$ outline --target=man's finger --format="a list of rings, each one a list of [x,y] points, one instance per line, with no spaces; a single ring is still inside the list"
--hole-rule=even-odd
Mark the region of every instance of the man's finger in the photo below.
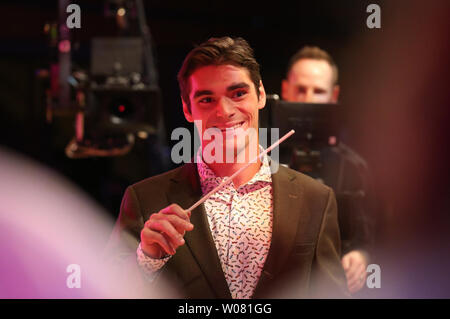
[[[350,287],[354,287],[352,288],[358,287],[363,285],[365,281],[363,277],[360,277],[356,279],[349,282],[348,285]]]
[[[342,265],[344,269],[345,270],[347,271],[349,269],[351,261],[351,258],[347,257],[349,256],[344,256],[342,259]]]
[[[363,265],[359,265],[354,271],[352,268],[352,271],[347,278],[349,283],[355,282],[359,282],[361,279],[364,280],[366,276],[364,267]]]
[[[178,216],[183,219],[188,221],[190,220],[191,212],[189,211],[187,212],[178,205],[176,204],[172,204],[160,211],[162,214],[166,214],[170,215],[173,214]]]
[[[194,226],[189,222],[182,219],[176,215],[168,215],[158,214],[156,217],[156,215],[145,223],[145,227],[150,228],[149,224],[154,221],[161,220],[166,220],[170,222],[179,234],[183,237],[184,237],[186,231],[190,231],[193,230]]]
[[[177,230],[181,235],[184,231],[191,231],[194,227],[194,225],[188,221],[181,218],[177,215],[166,215],[158,214],[160,215],[156,215],[151,219],[152,221],[157,220],[168,220]]]
[[[365,280],[361,280],[358,282],[353,283],[350,285],[348,285],[348,288],[349,290],[352,294],[357,292],[358,291],[364,286],[365,282]]]
[[[157,244],[158,246],[168,254],[172,255],[176,252],[175,248],[171,245],[167,238],[160,233],[156,231],[151,230],[147,228],[144,228],[141,234],[141,243],[145,245]]]
[[[361,267],[363,266],[359,267],[353,272],[349,274],[348,279],[349,282],[355,281],[359,281],[362,277],[364,280],[365,276],[365,273],[363,267]]]
[[[364,277],[360,277],[355,279],[354,279],[348,282],[348,286],[350,287],[351,286],[355,286],[360,285],[360,284],[365,282]]]
[[[162,219],[158,219],[160,220],[151,220],[148,224],[149,228],[158,232],[163,233],[167,236],[174,245],[176,249],[179,246],[184,244],[185,242],[182,235],[179,233],[169,221]]]
[[[362,269],[364,268],[364,264],[360,262],[356,261],[355,261],[351,263],[351,265],[346,272],[347,276],[347,277],[351,278],[358,274],[361,270]]]

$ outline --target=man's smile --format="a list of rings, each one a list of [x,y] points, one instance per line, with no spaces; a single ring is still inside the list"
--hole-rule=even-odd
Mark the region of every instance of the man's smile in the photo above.
[[[246,126],[247,122],[245,121],[235,121],[233,122],[224,123],[222,124],[217,124],[210,127],[213,128],[217,128],[223,132],[224,133],[239,129],[246,129],[247,125]]]

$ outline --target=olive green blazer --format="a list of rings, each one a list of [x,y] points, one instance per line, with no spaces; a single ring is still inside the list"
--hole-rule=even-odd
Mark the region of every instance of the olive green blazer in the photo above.
[[[260,278],[252,298],[339,298],[348,296],[345,275],[340,262],[340,239],[336,203],[332,189],[296,171],[280,166],[277,172],[272,175],[273,199],[273,228],[271,246]],[[136,250],[140,241],[140,232],[150,215],[173,203],[185,208],[191,207],[202,195],[196,164],[189,163],[163,174],[149,178],[128,187],[123,198],[119,217],[107,248],[107,255],[112,257],[111,262],[123,265],[124,272],[137,267]],[[164,265],[156,279],[150,283],[143,274],[138,280],[140,284],[153,287],[158,291],[158,285],[168,282],[176,287],[178,293],[177,297],[188,298],[231,298],[228,287],[208,224],[205,207],[201,205],[192,211],[191,220],[195,227],[193,231],[185,233],[186,244],[178,248],[176,254]]]

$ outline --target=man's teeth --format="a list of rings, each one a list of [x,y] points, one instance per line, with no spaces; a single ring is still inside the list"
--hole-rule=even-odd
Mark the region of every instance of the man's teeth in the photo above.
[[[235,125],[234,126],[225,128],[221,128],[222,131],[226,131],[228,129],[235,129],[240,127],[244,124],[243,123],[239,123]]]

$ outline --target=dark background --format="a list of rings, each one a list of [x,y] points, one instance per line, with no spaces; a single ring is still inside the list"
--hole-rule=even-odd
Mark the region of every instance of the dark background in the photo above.
[[[330,52],[339,66],[342,103],[347,126],[346,141],[368,161],[372,174],[376,193],[383,208],[377,217],[379,257],[378,263],[388,265],[383,282],[392,289],[393,296],[418,297],[449,297],[450,286],[447,271],[449,264],[449,217],[450,193],[448,167],[448,117],[449,97],[448,80],[449,60],[449,1],[372,1],[346,0],[342,1],[243,2],[189,1],[144,1],[147,20],[151,32],[157,61],[167,137],[174,128],[188,125],[182,114],[176,75],[185,56],[193,46],[213,36],[241,36],[250,42],[260,66],[266,93],[280,93],[280,83],[285,73],[289,57],[305,44],[317,45]],[[73,123],[70,118],[55,118],[52,123],[45,123],[44,86],[36,77],[36,69],[47,68],[52,58],[43,29],[45,22],[57,21],[57,1],[3,1],[0,8],[0,144],[28,156],[58,171],[76,183],[116,217],[119,211],[120,199],[127,185],[166,170],[167,166],[153,164],[154,153],[145,148],[138,148],[122,158],[105,158],[73,160],[64,156],[64,148],[73,136]],[[73,32],[74,48],[72,55],[77,65],[89,69],[89,41],[93,36],[114,35],[116,31],[113,18],[103,18],[103,1],[77,1],[81,8],[81,29]],[[368,29],[366,25],[368,3],[378,3],[382,9],[382,29]]]
[[[353,68],[346,67],[344,59],[353,40],[362,35],[370,37],[383,31],[367,29],[365,21],[367,17],[366,8],[369,1],[347,1],[336,3],[328,1],[308,2],[301,1],[272,4],[244,2],[237,3],[207,1],[144,1],[147,21],[151,33],[162,95],[165,126],[169,136],[173,129],[180,126],[189,127],[182,112],[176,75],[185,56],[194,45],[214,36],[240,36],[249,41],[261,66],[262,77],[267,93],[280,93],[280,86],[290,57],[303,45],[314,44],[328,50],[335,58],[340,68],[342,90],[341,101],[345,105],[345,97],[351,92],[352,82],[356,80]],[[57,118],[50,124],[45,122],[45,85],[37,79],[36,70],[46,68],[56,59],[55,51],[50,49],[48,39],[44,33],[44,23],[58,20],[58,1],[37,2],[33,1],[9,1],[1,5],[0,54],[1,83],[0,96],[3,135],[0,140],[5,144],[61,171],[83,187],[115,216],[125,186],[148,176],[164,171],[164,167],[137,170],[133,173],[117,172],[117,166],[127,163],[131,171],[137,160],[132,154],[123,159],[103,159],[67,160],[62,152],[73,134],[72,118]],[[114,17],[104,17],[104,1],[78,1],[81,8],[81,29],[72,29],[72,65],[89,70],[90,56],[90,42],[93,37],[118,35]],[[103,195],[106,186],[112,188]],[[168,137],[169,146],[174,145]],[[111,174],[117,175],[113,180]]]

